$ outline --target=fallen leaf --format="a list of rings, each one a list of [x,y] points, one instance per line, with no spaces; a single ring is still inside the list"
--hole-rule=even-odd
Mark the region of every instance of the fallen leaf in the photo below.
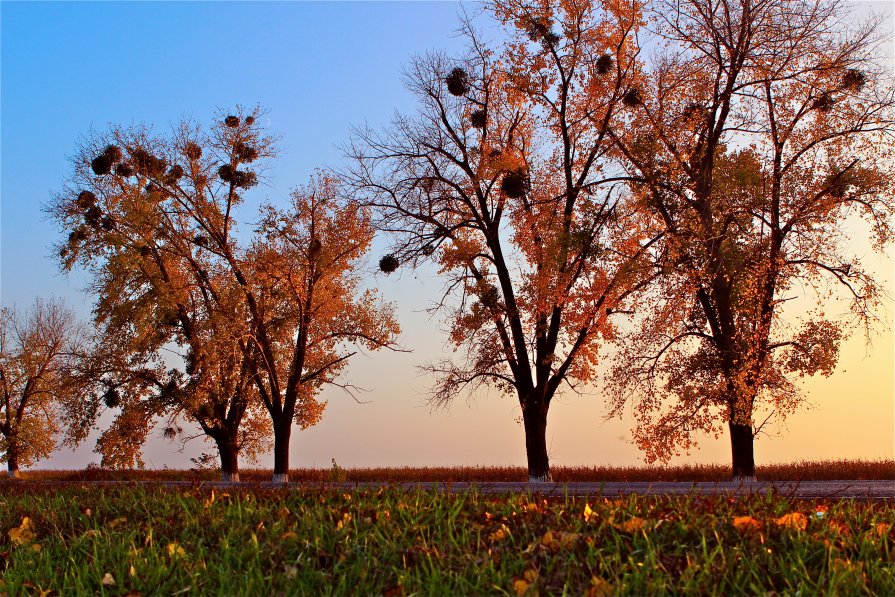
[[[609,597],[614,593],[614,589],[613,585],[604,579],[596,576],[592,576],[591,581],[591,585],[585,593],[586,597]]]
[[[749,532],[756,532],[761,530],[762,526],[760,522],[751,516],[743,516],[734,518],[733,525],[737,531],[742,533]]]
[[[39,553],[41,552],[42,548],[41,544],[37,543],[33,543],[30,547],[34,552]]]
[[[639,517],[632,517],[632,518],[620,524],[613,524],[614,528],[621,530],[628,533],[633,533],[639,531],[643,529],[645,525],[645,520]]]
[[[803,514],[799,512],[794,512],[783,515],[775,521],[778,526],[800,531],[804,531],[807,526],[807,517]]]
[[[104,574],[104,575],[101,582],[103,586],[114,586],[116,583],[114,577],[108,572]]]
[[[510,536],[510,530],[505,524],[501,524],[500,528],[499,528],[494,532],[489,534],[488,537],[489,541],[495,542],[503,540]]]
[[[110,521],[108,526],[113,529],[120,525],[121,525],[127,522],[127,518],[125,517],[119,517]]]
[[[352,519],[351,513],[345,512],[342,517],[337,523],[336,528],[341,529],[348,525]]]
[[[280,541],[297,540],[299,538],[297,533],[293,531],[287,531],[280,536]]]
[[[562,531],[555,532],[548,530],[541,539],[541,544],[553,551],[558,551],[562,549],[568,549],[574,547],[580,536],[578,533],[573,533]]]
[[[170,557],[185,557],[186,553],[183,547],[176,542],[172,542],[166,545],[167,552]]]
[[[889,534],[892,524],[884,522],[876,523],[875,530],[877,535],[882,538]]]
[[[513,583],[513,589],[517,597],[523,597],[529,591],[530,585],[526,580],[522,579],[516,579]]]
[[[8,532],[8,536],[13,543],[19,545],[24,545],[33,541],[35,536],[33,531],[31,519],[27,516],[22,518],[20,526],[12,528]]]
[[[585,522],[589,522],[591,519],[596,517],[596,513],[593,511],[588,503],[586,503],[584,509],[583,514]]]

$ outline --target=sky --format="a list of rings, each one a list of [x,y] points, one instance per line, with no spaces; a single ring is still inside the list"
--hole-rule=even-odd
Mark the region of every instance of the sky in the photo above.
[[[40,210],[63,185],[79,138],[113,124],[150,124],[162,132],[186,116],[207,124],[217,111],[239,104],[265,106],[269,130],[280,138],[280,157],[268,166],[267,183],[254,191],[253,200],[283,204],[291,188],[306,182],[316,167],[340,165],[352,124],[384,125],[395,111],[408,111],[414,106],[402,86],[402,69],[413,55],[435,49],[458,54],[464,45],[457,33],[459,2],[94,2],[1,2],[0,7],[0,304],[26,309],[37,297],[61,297],[86,321],[94,298],[84,292],[88,280],[82,272],[60,273],[49,248],[62,235]],[[416,368],[449,352],[444,321],[425,312],[442,290],[442,282],[429,270],[386,276],[374,274],[375,254],[370,259],[370,282],[397,306],[403,333],[399,343],[412,352],[357,355],[347,370],[346,379],[367,389],[360,404],[336,389],[323,392],[329,406],[318,426],[292,434],[291,466],[329,467],[334,458],[342,467],[525,465],[524,438],[516,400],[486,393],[459,399],[448,409],[433,410],[425,404],[431,381]],[[893,385],[892,301],[888,301],[871,344],[858,332],[843,347],[840,365],[832,376],[802,383],[810,406],[756,443],[756,463],[845,458],[895,458],[895,391]],[[559,397],[552,405],[548,423],[548,448],[552,465],[637,465],[643,458],[631,441],[630,416],[606,421],[599,381],[584,394]],[[143,453],[148,467],[190,468],[190,458],[213,448],[197,439],[184,446],[164,440],[158,428]],[[857,230],[853,247],[893,295],[893,247],[883,257],[872,254]],[[77,450],[61,450],[38,468],[81,468],[100,459],[92,450],[96,433]],[[706,438],[699,449],[673,463],[729,462],[728,438]],[[858,13],[885,3],[854,2]],[[255,466],[272,467],[272,457],[265,455]]]

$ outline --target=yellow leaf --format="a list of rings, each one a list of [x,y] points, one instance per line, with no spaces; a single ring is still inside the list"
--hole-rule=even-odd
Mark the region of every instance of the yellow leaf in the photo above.
[[[761,527],[761,522],[750,516],[743,516],[734,518],[733,525],[738,532],[749,532],[760,531]]]
[[[37,543],[32,543],[31,548],[32,550],[38,553],[40,553],[42,548],[41,544]]]
[[[83,535],[85,537],[97,537],[101,536],[101,532],[98,530],[94,529],[90,529],[86,531],[85,531]]]
[[[596,517],[596,513],[593,511],[588,503],[586,503],[584,509],[583,513],[584,519],[587,522]]]
[[[293,540],[297,540],[298,538],[298,534],[293,531],[288,531],[284,533],[283,533],[280,538],[281,541]]]
[[[342,517],[337,523],[336,528],[341,529],[345,527],[352,519],[351,513],[345,512]]]
[[[806,529],[807,525],[807,517],[803,514],[799,512],[794,512],[783,515],[775,521],[778,526],[789,528],[795,530],[802,531]]]
[[[513,588],[515,593],[517,597],[522,597],[529,591],[530,583],[522,579],[518,579],[513,582]]]
[[[125,517],[120,517],[110,521],[109,526],[110,528],[114,528],[118,526],[127,522],[127,518]]]
[[[881,538],[885,537],[889,532],[892,525],[889,523],[883,522],[879,522],[875,527],[876,534]]]
[[[132,577],[136,576],[136,572],[135,567],[131,564],[129,568],[129,576]]]
[[[210,494],[210,497],[205,500],[203,506],[203,507],[207,509],[208,508],[215,502],[215,494],[213,488]]]
[[[534,583],[538,580],[539,576],[538,571],[532,568],[528,568],[523,574],[523,578],[530,583]]]
[[[638,517],[634,517],[622,523],[613,525],[616,529],[618,529],[628,533],[631,533],[639,531],[643,529],[645,524],[645,520]]]
[[[183,547],[176,542],[172,542],[166,545],[167,552],[170,557],[185,557],[186,553]]]
[[[488,537],[489,541],[495,542],[500,541],[510,536],[510,530],[505,524],[501,524],[500,528],[499,528],[494,532],[489,534]]]
[[[554,532],[548,530],[541,539],[542,546],[543,545],[552,551],[557,551],[561,549],[568,549],[574,547],[579,538],[579,534],[562,531]]]
[[[33,531],[30,517],[23,517],[20,526],[12,528],[8,532],[8,536],[13,543],[19,545],[24,545],[32,542],[35,536]]]
[[[586,597],[609,597],[614,593],[614,589],[613,585],[604,579],[596,576],[592,576],[591,585],[586,592]]]
[[[102,585],[107,586],[114,586],[116,583],[114,578],[109,572],[105,573],[102,579]]]

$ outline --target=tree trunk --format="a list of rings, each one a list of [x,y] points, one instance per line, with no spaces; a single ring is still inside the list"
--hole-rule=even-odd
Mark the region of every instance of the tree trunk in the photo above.
[[[529,404],[528,408],[523,408],[523,420],[525,432],[528,469],[530,483],[552,482],[549,466],[549,458],[547,453],[546,440],[547,407],[540,404]]]
[[[239,448],[235,437],[235,433],[231,434],[228,430],[224,430],[221,437],[216,439],[221,466],[221,482],[240,482],[239,471],[238,456]]]
[[[285,417],[274,425],[274,460],[273,483],[288,483],[289,454],[289,446],[292,427],[292,417]]]
[[[730,421],[729,426],[731,441],[733,476],[734,480],[747,480],[751,481],[755,480],[755,474],[753,432],[751,424],[747,424],[743,425]]]
[[[8,479],[19,479],[18,455],[15,447],[15,438],[7,437],[7,446],[8,446],[6,455],[7,459]]]

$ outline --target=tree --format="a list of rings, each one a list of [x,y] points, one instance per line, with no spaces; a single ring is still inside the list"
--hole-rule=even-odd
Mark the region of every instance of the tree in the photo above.
[[[357,130],[345,179],[377,214],[376,227],[393,235],[395,245],[379,264],[384,272],[434,259],[449,282],[440,307],[449,309],[452,343],[468,348],[466,362],[444,361],[428,368],[439,377],[431,401],[442,406],[467,389],[489,384],[517,397],[522,412],[530,481],[550,480],[546,435],[548,408],[564,382],[574,390],[594,380],[599,347],[616,333],[611,318],[652,271],[643,258],[655,239],[621,185],[625,172],[614,172],[609,128],[627,120],[637,92],[634,71],[639,10],[636,5],[607,4],[604,10],[578,1],[565,3],[497,1],[492,7],[509,38],[498,57],[479,41],[468,22],[464,29],[470,41],[468,57],[458,61],[435,53],[414,60],[407,75],[407,87],[419,100],[417,114],[397,117],[388,131]]]
[[[37,299],[26,315],[21,314],[14,308],[3,308],[0,312],[0,402],[0,445],[10,478],[18,478],[20,466],[29,466],[49,456],[56,448],[59,435],[67,424],[67,408],[74,402],[81,400],[92,388],[79,373],[79,362],[89,354],[88,332],[77,322],[75,315],[61,301]],[[71,436],[66,436],[65,443],[74,443]]]
[[[661,262],[663,276],[653,291],[658,310],[642,318],[616,369],[616,411],[636,395],[639,427],[635,436],[650,460],[666,458],[693,445],[695,432],[720,433],[724,424],[729,428],[734,477],[754,477],[753,438],[772,414],[782,418],[799,406],[802,397],[791,377],[833,373],[841,340],[854,323],[869,326],[874,321],[881,288],[860,266],[860,258],[846,256],[845,219],[857,215],[869,220],[877,251],[892,240],[893,186],[893,90],[890,77],[874,61],[874,23],[844,32],[842,3],[793,0],[692,1],[654,4],[658,32],[667,42],[666,52],[653,64],[635,122],[628,130],[613,129],[613,136],[629,162],[637,193],[666,233]],[[825,316],[825,294],[830,282],[844,290],[851,306],[852,322]],[[814,289],[818,307],[798,322],[782,308],[802,288]]]
[[[288,481],[289,444],[293,422],[303,428],[316,423],[326,404],[316,401],[316,396],[325,385],[337,385],[352,394],[353,386],[338,380],[348,361],[361,348],[372,351],[382,348],[394,349],[399,329],[391,305],[382,302],[374,290],[361,290],[360,266],[374,236],[368,209],[343,197],[334,177],[319,173],[307,186],[292,192],[290,209],[283,210],[268,206],[263,212],[258,235],[246,256],[246,262],[253,264],[254,274],[244,290],[251,306],[254,331],[253,340],[259,358],[252,361],[253,372],[262,401],[269,413],[274,429],[274,482]]]
[[[305,371],[305,353],[325,344],[334,351],[341,342],[367,334],[368,313],[380,309],[386,330],[376,338],[386,346],[395,332],[389,309],[366,296],[358,311],[348,294],[358,290],[352,274],[370,239],[363,233],[363,212],[340,204],[335,197],[321,203],[311,220],[327,230],[326,238],[305,234],[302,202],[294,194],[293,213],[266,207],[261,231],[248,241],[240,237],[235,220],[246,191],[258,183],[257,162],[274,156],[274,142],[257,124],[260,110],[225,115],[207,132],[193,123],[182,123],[169,136],[155,136],[143,128],[118,128],[86,143],[75,160],[74,181],[50,209],[57,221],[72,232],[59,252],[66,269],[80,263],[92,271],[98,300],[95,315],[123,356],[109,359],[129,365],[106,374],[110,391],[127,388],[117,423],[101,437],[98,448],[110,462],[133,463],[155,417],[168,416],[167,436],[177,436],[181,417],[196,423],[217,445],[224,479],[238,480],[237,456],[243,449],[255,454],[266,445],[260,415],[267,409],[273,423],[276,479],[285,480],[291,423],[307,426],[318,422],[323,406],[314,399],[324,383],[333,382],[346,357],[316,364],[319,370]],[[299,271],[298,255],[303,252],[310,286],[335,285],[312,298],[281,286]],[[182,349],[183,368],[164,369],[164,354],[172,342]],[[331,214],[355,214],[353,222],[344,216],[339,233],[327,229]],[[359,240],[343,240],[341,234],[358,230]],[[316,302],[328,298],[338,299],[327,309]]]

